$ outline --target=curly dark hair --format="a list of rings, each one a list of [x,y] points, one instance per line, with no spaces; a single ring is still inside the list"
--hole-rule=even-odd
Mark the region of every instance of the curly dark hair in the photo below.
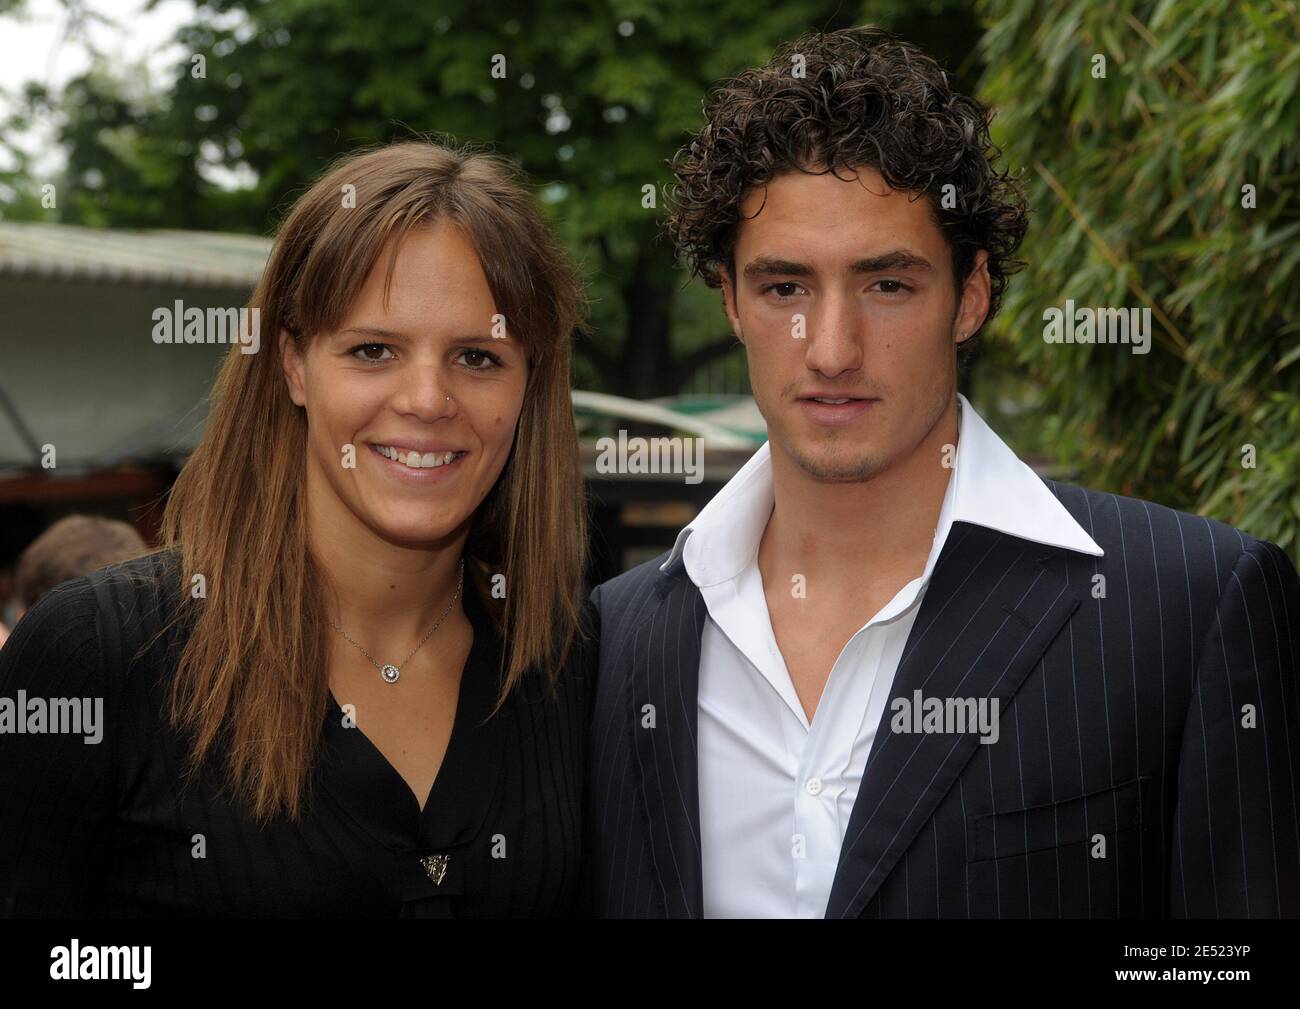
[[[725,81],[708,95],[704,107],[706,124],[670,161],[677,181],[667,189],[668,230],[682,262],[711,287],[719,288],[724,264],[734,280],[733,253],[743,196],[779,174],[796,170],[811,174],[870,166],[894,189],[925,196],[950,247],[958,293],[973,267],[977,250],[987,250],[991,290],[987,321],[996,314],[1010,274],[1025,264],[1013,258],[1027,230],[1028,215],[1020,179],[993,167],[1001,153],[988,136],[993,111],[977,100],[953,91],[942,68],[922,50],[878,28],[866,26],[825,33],[811,33],[779,46],[767,64]],[[983,326],[957,348],[963,360],[976,349]],[[953,184],[956,206],[947,210],[939,203],[944,185]],[[795,57],[802,57],[804,76],[794,76]]]

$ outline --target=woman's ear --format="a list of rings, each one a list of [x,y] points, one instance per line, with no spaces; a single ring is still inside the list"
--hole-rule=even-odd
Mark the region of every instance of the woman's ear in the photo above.
[[[297,406],[304,407],[306,402],[305,391],[304,363],[301,349],[289,333],[282,329],[279,335],[279,347],[282,368],[286,381],[291,399]]]

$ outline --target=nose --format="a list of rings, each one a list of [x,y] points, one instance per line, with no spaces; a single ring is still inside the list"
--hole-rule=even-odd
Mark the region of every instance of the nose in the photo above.
[[[809,369],[829,378],[860,369],[863,364],[863,341],[865,334],[863,314],[856,298],[842,291],[831,291],[821,302],[808,324],[807,343],[805,350],[805,364]]]
[[[437,364],[425,362],[411,363],[402,372],[399,385],[391,401],[393,409],[398,413],[415,418],[425,423],[432,423],[444,418],[454,416],[457,408],[448,379]]]

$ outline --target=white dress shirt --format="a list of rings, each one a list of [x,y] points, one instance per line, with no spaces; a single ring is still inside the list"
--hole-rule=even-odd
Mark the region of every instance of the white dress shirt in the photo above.
[[[759,543],[774,506],[770,445],[765,443],[679,535],[665,569],[681,551],[686,572],[700,590],[709,610],[701,641],[697,732],[704,911],[706,917],[823,917],[827,905],[841,846],[879,721],[889,698],[899,660],[953,521],[974,523],[1029,540],[1100,556],[1102,551],[1034,473],[999,438],[959,394],[957,452],[923,575],[907,584],[850,638],[832,667],[811,724],[807,720],[772,630],[757,559]]]

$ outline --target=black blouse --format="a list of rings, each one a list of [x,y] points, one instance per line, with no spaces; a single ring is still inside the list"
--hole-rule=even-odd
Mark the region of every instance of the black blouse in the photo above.
[[[162,554],[118,565],[50,591],[18,624],[0,654],[0,915],[11,916],[550,916],[570,913],[578,884],[588,688],[582,650],[575,648],[553,696],[542,674],[529,673],[497,716],[488,718],[496,698],[501,639],[474,590],[465,592],[464,609],[475,630],[446,754],[423,812],[408,785],[358,727],[345,727],[343,713],[331,695],[322,727],[320,757],[311,777],[307,807],[297,823],[280,817],[260,827],[221,792],[221,765],[213,762],[186,790],[179,787],[187,743],[166,723],[165,708],[185,631],[173,631],[135,657],[170,617],[175,558]],[[98,743],[91,723],[74,726],[82,733],[38,731],[37,710],[55,711],[54,698],[80,699],[83,714],[103,699]]]

